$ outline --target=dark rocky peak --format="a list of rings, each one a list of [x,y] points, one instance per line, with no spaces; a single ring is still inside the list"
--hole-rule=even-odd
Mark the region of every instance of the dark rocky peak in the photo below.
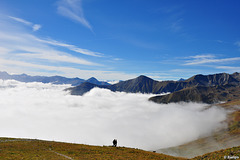
[[[150,82],[154,81],[154,80],[146,76],[142,75],[140,75],[140,76],[134,79],[132,79],[133,81],[138,82],[147,82],[152,81]]]
[[[85,81],[88,82],[99,85],[111,85],[108,83],[103,81],[99,81],[94,77],[92,77],[87,80]]]
[[[177,81],[180,82],[185,81],[185,79],[181,78]]]
[[[209,77],[209,82],[216,85],[222,85],[231,84],[235,84],[239,82],[239,81],[234,78],[234,77],[229,74],[225,73],[220,73],[218,74],[211,75],[207,76]]]
[[[236,72],[232,74],[232,78],[233,77],[239,81],[240,81],[240,73]]]
[[[92,77],[88,79],[87,78],[86,82],[95,83],[95,84],[99,82],[95,77]]]
[[[203,74],[199,74],[197,75],[196,75],[186,80],[186,82],[190,83],[188,84],[199,85],[206,85],[207,81],[208,81],[207,76],[201,75]]]
[[[139,77],[132,79],[124,81],[118,82],[120,83],[115,84],[115,86],[128,85],[136,85],[141,84],[150,83],[154,82],[154,80],[146,76],[142,75],[139,76]]]
[[[220,74],[205,75],[199,74],[192,77],[185,81],[196,85],[207,86],[212,86],[221,85],[232,84],[236,84],[240,82],[237,80],[229,74],[225,73],[218,73]]]
[[[92,83],[86,82],[83,83],[75,87],[69,88],[64,91],[70,91],[72,95],[82,95],[87,92],[94,88],[94,87],[98,87],[98,85]]]

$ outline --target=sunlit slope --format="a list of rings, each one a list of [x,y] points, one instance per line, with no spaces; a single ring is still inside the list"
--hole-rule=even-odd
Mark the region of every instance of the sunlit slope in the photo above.
[[[137,149],[121,147],[102,146],[93,146],[78,144],[65,143],[59,142],[47,141],[28,139],[1,138],[0,139],[0,159],[12,159],[16,160],[20,159],[33,160],[41,160],[43,159],[48,160],[52,160],[59,159],[57,160],[78,159],[100,159],[104,160],[109,159],[120,159],[145,160],[156,159],[163,160],[161,159],[168,160],[184,160],[184,158],[168,156],[168,155],[161,154],[150,152],[145,151]],[[198,160],[203,159],[215,160],[216,159],[224,159],[224,156],[236,156],[240,157],[240,147],[235,147],[217,151],[193,158]]]
[[[204,155],[193,158],[195,160],[217,160],[232,159],[239,159],[240,157],[240,146],[236,147],[234,147],[230,148],[217,151],[205,154]]]
[[[149,152],[137,149],[121,147],[102,146],[93,146],[78,144],[65,143],[49,141],[22,139],[4,138],[0,138],[0,159],[5,159],[3,160],[10,159],[40,159],[60,160],[69,159],[104,159],[102,160],[111,159],[130,159],[134,160],[138,159],[142,160],[147,159],[155,159],[178,160],[184,159],[161,154],[157,153]]]

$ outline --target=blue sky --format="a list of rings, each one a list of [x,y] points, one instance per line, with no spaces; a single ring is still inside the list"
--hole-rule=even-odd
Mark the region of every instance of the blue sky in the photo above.
[[[176,80],[180,78],[188,78],[193,75],[198,74],[210,74],[224,72],[231,73],[240,71],[240,12],[239,8],[240,4],[239,0],[162,0],[41,0],[0,0],[0,70],[18,74],[25,73],[32,75],[59,75],[69,77],[78,77],[86,79],[93,76],[101,80],[124,80],[135,77],[139,75],[145,75],[158,80]]]

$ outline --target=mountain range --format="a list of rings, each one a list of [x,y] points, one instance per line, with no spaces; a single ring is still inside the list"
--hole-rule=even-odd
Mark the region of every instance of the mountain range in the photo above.
[[[87,82],[99,85],[110,85],[110,84],[106,82],[98,81],[96,78],[92,77],[86,80],[82,79],[75,77],[77,78],[68,78],[60,76],[53,76],[49,77],[45,76],[32,76],[25,74],[15,75],[11,75],[6,72],[0,72],[0,79],[4,80],[8,80],[11,79],[16,80],[22,82],[40,82],[44,83],[61,84],[70,84],[73,86],[77,86],[81,84],[82,83]]]
[[[193,102],[216,103],[222,101],[227,101],[236,99],[240,98],[240,73],[235,72],[234,74],[221,73],[209,75],[203,75],[201,74],[195,75],[185,80],[183,79],[176,81],[157,81],[150,78],[146,76],[142,75],[136,78],[120,82],[112,85],[106,82],[99,81],[93,77],[86,80],[78,78],[69,78],[58,76],[53,76],[49,77],[45,76],[32,76],[25,74],[15,75],[11,75],[6,72],[0,72],[0,79],[6,80],[11,79],[23,82],[37,82],[59,84],[71,84],[73,87],[66,89],[68,91],[73,95],[82,95],[90,90],[95,87],[108,89],[115,92],[116,91],[131,93],[151,93],[153,94],[170,93],[165,95],[151,97],[149,100],[158,103],[184,102]]]
[[[66,89],[73,95],[82,95],[90,90],[95,87],[108,89],[112,91],[117,91],[131,93],[150,93],[154,94],[167,93],[171,93],[166,95],[151,97],[149,100],[159,103],[167,103],[184,101],[187,102],[191,101],[196,102],[212,103],[216,103],[220,101],[226,101],[236,99],[240,97],[240,74],[236,72],[232,74],[223,73],[208,75],[203,75],[199,74],[193,76],[188,79],[179,81],[157,81],[150,78],[142,75],[136,78],[125,81],[122,81],[116,84],[110,85],[100,85],[94,84],[87,82],[85,82],[75,87],[70,88]]]

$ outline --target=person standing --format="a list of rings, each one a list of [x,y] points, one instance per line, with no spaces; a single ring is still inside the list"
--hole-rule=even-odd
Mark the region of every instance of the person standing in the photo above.
[[[117,145],[117,139],[114,139],[113,142],[113,147],[116,147]]]

